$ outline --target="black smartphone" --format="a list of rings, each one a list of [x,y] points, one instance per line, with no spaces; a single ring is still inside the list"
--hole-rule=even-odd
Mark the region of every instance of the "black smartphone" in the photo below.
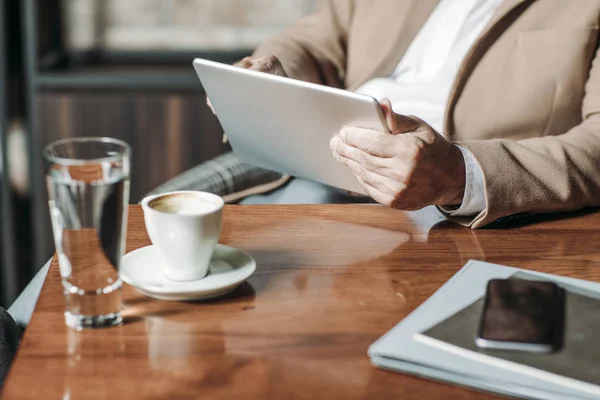
[[[563,290],[557,285],[551,282],[543,282],[518,279],[493,279],[488,282],[483,311],[480,320],[478,333],[475,340],[478,347],[488,349],[510,350],[540,353],[551,353],[560,347],[562,339],[564,315],[564,299]]]

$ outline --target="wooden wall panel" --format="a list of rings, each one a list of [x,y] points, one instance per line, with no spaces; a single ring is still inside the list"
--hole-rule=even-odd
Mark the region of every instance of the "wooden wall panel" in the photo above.
[[[215,157],[225,151],[227,147],[222,144],[222,131],[218,122],[205,104],[204,95],[196,93],[66,93],[49,92],[38,95],[37,108],[41,138],[43,146],[60,138],[90,136],[108,136],[124,140],[130,144],[133,150],[131,203],[140,201],[143,195],[165,181],[190,168]]]
[[[215,157],[229,149],[228,145],[222,144],[222,130],[218,121],[206,105],[204,95],[200,93],[179,93],[159,92],[45,92],[36,96],[36,109],[42,146],[63,138],[73,137],[108,136],[124,140],[132,146],[132,158],[131,203],[138,203],[145,194],[167,180],[190,168]],[[38,247],[48,254],[54,248],[46,202],[39,206],[44,208],[42,215],[46,216],[40,223],[40,228],[43,232],[43,242]]]

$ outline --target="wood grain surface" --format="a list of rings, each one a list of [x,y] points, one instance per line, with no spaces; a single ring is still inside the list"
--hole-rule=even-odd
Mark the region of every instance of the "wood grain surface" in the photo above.
[[[372,366],[366,354],[368,346],[424,301],[471,258],[590,280],[600,280],[600,214],[585,212],[566,216],[542,217],[524,224],[472,231],[448,222],[433,208],[407,214],[372,205],[345,205],[337,206],[226,206],[221,242],[247,251],[257,259],[257,271],[246,283],[225,298],[195,303],[158,301],[140,295],[129,286],[125,286],[125,323],[120,327],[76,333],[65,326],[62,313],[64,305],[57,263],[53,263],[31,322],[4,388],[4,399],[160,399],[395,399],[491,399],[497,397],[414,377],[383,371]],[[128,252],[149,244],[140,208],[131,206],[128,233]]]

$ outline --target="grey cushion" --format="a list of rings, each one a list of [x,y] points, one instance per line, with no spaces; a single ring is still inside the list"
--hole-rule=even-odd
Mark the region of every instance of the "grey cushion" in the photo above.
[[[278,188],[288,182],[289,176],[250,165],[238,159],[234,153],[230,152],[199,165],[166,182],[148,194],[156,194],[181,190],[193,190],[210,192],[221,196],[229,203],[236,202],[245,197],[251,195],[265,193]]]

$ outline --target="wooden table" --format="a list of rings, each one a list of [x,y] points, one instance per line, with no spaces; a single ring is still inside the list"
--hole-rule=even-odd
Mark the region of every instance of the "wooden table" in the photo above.
[[[600,214],[584,213],[543,220],[527,226],[471,231],[448,222],[433,208],[409,214],[375,206],[344,205],[340,206],[226,206],[221,242],[249,251],[257,260],[258,269],[248,282],[224,299],[195,303],[157,301],[142,296],[126,285],[126,322],[120,327],[78,333],[67,328],[63,320],[63,299],[57,263],[52,265],[35,312],[2,393],[6,399],[136,399],[140,398],[205,399],[486,399],[495,397],[414,377],[383,371],[372,366],[366,354],[368,346],[424,301],[471,258],[591,280],[600,280]],[[144,228],[141,208],[132,205],[128,233],[128,251],[150,244]]]

